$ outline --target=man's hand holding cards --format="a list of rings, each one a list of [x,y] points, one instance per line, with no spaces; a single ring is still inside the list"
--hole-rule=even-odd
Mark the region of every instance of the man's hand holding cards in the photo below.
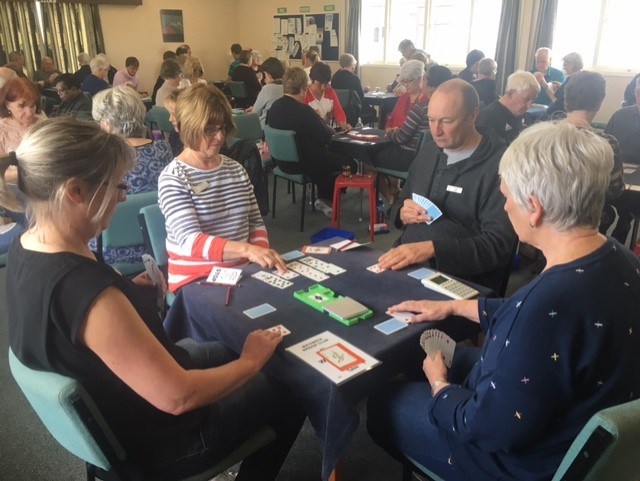
[[[424,222],[429,225],[440,217],[442,214],[441,210],[432,202],[428,199],[418,194],[412,193],[412,200],[426,211],[426,216],[430,219]]]

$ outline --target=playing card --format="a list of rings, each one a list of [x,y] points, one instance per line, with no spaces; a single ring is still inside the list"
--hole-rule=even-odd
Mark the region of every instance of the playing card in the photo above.
[[[282,259],[286,261],[290,261],[298,258],[304,256],[302,252],[298,250],[294,250],[281,255]]]
[[[276,309],[268,303],[265,303],[246,310],[242,312],[252,319],[262,316],[275,311]]]
[[[407,311],[401,311],[391,312],[387,311],[387,314],[391,315],[394,318],[406,323],[408,323],[410,320],[415,314],[415,313]]]
[[[386,335],[389,335],[403,328],[407,327],[407,323],[404,322],[398,319],[393,318],[378,324],[373,327]]]
[[[421,268],[419,269],[418,269],[408,273],[407,275],[419,280],[420,280],[435,273],[433,270],[425,268]]]
[[[267,330],[273,332],[279,333],[283,337],[291,333],[292,332],[285,327],[285,326],[280,324],[266,329]]]
[[[433,202],[421,195],[413,193],[411,199],[426,210],[426,214],[430,216],[431,220],[425,222],[429,225],[442,215],[441,211]]]
[[[420,339],[420,344],[424,351],[431,357],[433,357],[437,351],[442,351],[445,364],[450,369],[456,345],[452,338],[445,333],[437,329],[429,329],[424,331]]]
[[[293,283],[278,276],[274,274],[264,271],[258,271],[251,276],[267,284],[280,289],[284,289],[289,287],[293,285]]]
[[[333,251],[332,247],[328,246],[305,246],[302,248],[302,252],[306,254],[311,254],[322,255],[329,254]]]
[[[313,257],[307,257],[300,259],[300,262],[305,264],[326,274],[334,275],[338,275],[347,271],[345,269],[334,264],[322,261]]]
[[[383,271],[384,270],[380,268],[379,264],[375,264],[366,268],[368,270],[376,274],[377,274]]]
[[[299,274],[293,271],[289,270],[288,270],[284,273],[280,273],[277,269],[273,271],[273,274],[285,279],[289,280],[299,276]]]

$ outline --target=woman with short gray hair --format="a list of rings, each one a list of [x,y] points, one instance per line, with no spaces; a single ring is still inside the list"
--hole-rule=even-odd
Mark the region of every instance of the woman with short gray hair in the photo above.
[[[110,63],[104,54],[99,54],[91,59],[90,64],[91,72],[82,82],[81,86],[83,91],[87,92],[92,96],[96,94],[100,91],[104,90],[110,87],[109,83],[107,82]]]
[[[398,99],[392,112],[389,116],[385,124],[385,128],[400,128],[406,120],[410,110],[417,103],[429,100],[421,93],[422,80],[425,73],[425,65],[422,61],[416,60],[408,60],[401,66],[399,77],[399,83],[406,90]]]
[[[572,52],[563,57],[563,69],[565,73],[565,80],[558,88],[554,94],[555,98],[553,104],[547,109],[547,114],[550,118],[563,117],[560,114],[552,115],[556,112],[568,112],[565,105],[565,89],[571,77],[576,74],[582,71],[583,67],[583,61],[581,55],[576,52]]]
[[[367,420],[371,436],[392,454],[400,452],[411,457],[441,478],[486,481],[499,479],[539,481],[551,479],[576,436],[591,417],[600,410],[639,398],[637,368],[640,363],[640,275],[640,260],[618,242],[597,232],[614,154],[608,143],[592,132],[567,124],[540,123],[525,130],[507,149],[500,162],[501,190],[506,199],[505,210],[520,240],[541,249],[547,262],[542,274],[506,299],[485,298],[457,301],[406,301],[389,309],[416,313],[409,322],[437,321],[456,314],[481,324],[485,341],[482,349],[457,347],[450,370],[445,366],[442,351],[429,352],[422,366],[431,388],[430,394],[423,381],[386,386],[369,400]]]
[[[145,119],[146,109],[138,93],[129,86],[119,86],[99,92],[93,99],[92,116],[102,129],[110,133],[122,135],[126,140],[127,144],[134,149],[136,162],[133,169],[124,177],[124,181],[128,186],[128,193],[133,194],[158,190],[158,179],[163,169],[172,160],[173,156],[170,146],[164,139],[152,140],[145,137]],[[115,249],[103,248],[103,257],[107,263],[140,263],[141,255],[146,252],[143,245]]]

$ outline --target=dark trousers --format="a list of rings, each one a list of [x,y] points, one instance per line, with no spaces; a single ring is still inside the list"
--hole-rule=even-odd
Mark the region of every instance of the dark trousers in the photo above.
[[[429,404],[431,400],[430,386],[426,380],[415,382],[396,382],[386,386],[369,398],[367,409],[367,428],[374,441],[400,462],[406,462],[405,454],[409,456],[439,476],[449,481],[462,481],[468,479],[455,465],[450,464],[451,453],[449,447],[449,441],[442,430],[434,425],[429,418]],[[462,383],[471,369],[479,359],[481,349],[458,347],[455,352],[452,366],[449,372],[449,380],[453,383]]]
[[[278,439],[243,460],[236,481],[271,481],[275,479],[299,431],[306,416],[295,399],[286,387],[260,373],[243,386],[209,407],[208,416],[197,434],[185,439],[176,439],[175,443],[158,452],[149,461],[158,471],[158,479],[174,479],[176,475],[187,476],[211,465],[223,458],[262,426],[270,426],[276,433]],[[205,368],[223,365],[238,357],[218,342],[197,343],[191,340],[183,340],[177,344],[188,350],[197,367]]]

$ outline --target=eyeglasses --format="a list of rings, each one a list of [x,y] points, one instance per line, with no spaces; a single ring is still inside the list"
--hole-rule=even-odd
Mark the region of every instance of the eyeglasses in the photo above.
[[[59,88],[61,89],[56,89],[56,92],[59,94],[63,93],[69,90],[69,88]]]
[[[218,134],[218,133],[222,133],[224,136],[226,133],[226,128],[219,126],[206,126],[204,132],[205,136],[214,136]]]
[[[419,80],[419,78],[415,78],[411,79],[403,79],[398,82],[401,84],[409,84],[411,83]]]

